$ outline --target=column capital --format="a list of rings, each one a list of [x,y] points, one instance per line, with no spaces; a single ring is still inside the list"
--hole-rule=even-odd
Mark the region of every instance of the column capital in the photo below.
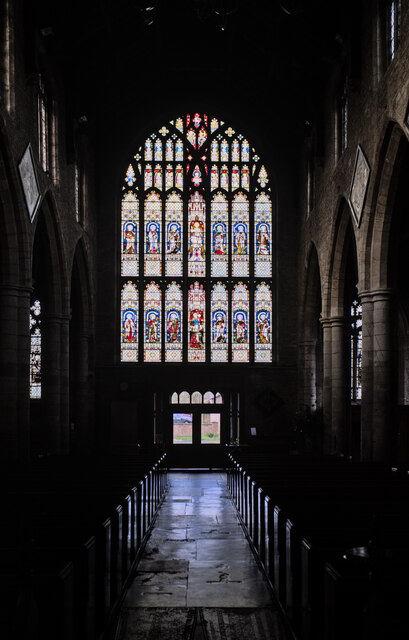
[[[33,287],[29,286],[20,285],[4,283],[0,283],[0,294],[4,293],[13,294],[20,294],[22,293],[31,295],[33,291]]]
[[[395,293],[395,289],[384,287],[386,288],[378,288],[370,290],[364,290],[359,292],[358,296],[362,303],[372,302],[379,301],[390,301],[393,297]]]
[[[337,327],[345,326],[347,322],[347,319],[343,316],[333,316],[331,317],[322,317],[320,318],[320,322],[324,329],[325,328],[338,326]]]

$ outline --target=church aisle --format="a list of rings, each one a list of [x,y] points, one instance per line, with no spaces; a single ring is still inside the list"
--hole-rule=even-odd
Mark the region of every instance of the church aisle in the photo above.
[[[173,640],[285,640],[289,637],[264,577],[253,556],[227,492],[225,474],[216,472],[170,472],[169,477],[170,486],[143,555],[136,569],[134,579],[122,603],[115,640],[153,640],[157,638]]]

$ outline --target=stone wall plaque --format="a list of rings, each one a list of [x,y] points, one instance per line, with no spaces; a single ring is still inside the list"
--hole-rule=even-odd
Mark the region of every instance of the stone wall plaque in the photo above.
[[[33,222],[36,213],[41,199],[40,189],[34,164],[32,151],[30,143],[28,144],[26,149],[18,166],[19,171],[30,221]]]
[[[370,167],[361,147],[358,145],[353,176],[352,181],[349,200],[350,206],[357,225],[359,228],[360,223],[369,181],[370,171]]]

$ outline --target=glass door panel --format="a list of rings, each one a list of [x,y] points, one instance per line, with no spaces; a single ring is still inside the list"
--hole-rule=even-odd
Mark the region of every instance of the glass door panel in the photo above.
[[[220,444],[220,413],[201,413],[201,444]]]
[[[189,413],[173,413],[173,444],[192,444],[192,432],[193,414]]]

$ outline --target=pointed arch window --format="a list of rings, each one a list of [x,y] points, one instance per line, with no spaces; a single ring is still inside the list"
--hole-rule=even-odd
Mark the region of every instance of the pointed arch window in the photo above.
[[[275,350],[274,339],[274,233],[271,179],[268,169],[247,139],[222,120],[202,113],[191,113],[172,120],[146,138],[133,156],[124,162],[120,210],[121,214],[120,361],[126,363],[244,363],[266,364],[273,361]]]
[[[30,399],[41,399],[41,393],[42,389],[41,384],[41,378],[42,366],[41,362],[42,358],[42,352],[41,317],[41,304],[40,300],[36,299],[30,308]]]
[[[350,339],[351,380],[351,402],[360,402],[362,397],[362,313],[362,308],[361,304],[358,300],[354,300],[351,306],[350,313],[351,328]]]

